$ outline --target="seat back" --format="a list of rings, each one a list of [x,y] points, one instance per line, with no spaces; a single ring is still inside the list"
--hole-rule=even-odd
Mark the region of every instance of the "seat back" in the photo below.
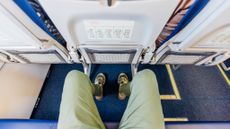
[[[4,62],[28,63],[66,63],[70,62],[68,52],[64,44],[60,44],[57,40],[56,36],[49,32],[50,29],[46,28],[43,21],[39,18],[37,14],[33,9],[27,2],[29,2],[25,0],[19,1],[0,0],[0,29],[1,27],[0,34],[0,47],[1,61]]]

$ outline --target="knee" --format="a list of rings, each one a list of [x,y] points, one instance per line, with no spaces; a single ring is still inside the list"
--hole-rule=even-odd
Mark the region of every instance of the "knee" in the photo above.
[[[71,71],[67,74],[67,78],[69,76],[81,76],[85,74],[80,71],[76,70],[73,70]]]
[[[152,71],[148,69],[144,70],[143,70],[137,73],[134,77],[131,83],[131,92],[134,94],[140,94],[145,96],[147,94],[153,94],[157,92],[155,91],[159,91],[158,88],[158,86],[156,76],[153,71]]]
[[[146,70],[143,70],[137,73],[134,77],[132,81],[132,86],[133,84],[132,88],[133,87],[137,86],[136,87],[142,89],[142,90],[147,88],[148,89],[149,87],[153,87],[154,84],[154,86],[156,85],[157,87],[157,81],[156,76],[154,72],[148,69],[144,69]],[[145,86],[141,86],[141,88],[140,87],[140,85],[143,85]]]
[[[80,88],[81,90],[81,88],[85,89],[83,88],[87,88],[89,87],[83,86],[81,86],[86,84],[89,83],[90,85],[89,81],[90,81],[89,77],[85,74],[77,70],[73,70],[71,71],[66,75],[64,87],[66,89],[74,89],[76,90]]]
[[[73,70],[71,71],[67,74],[67,75],[65,79],[67,81],[74,80],[78,79],[76,80],[80,79],[85,78],[86,75],[83,73],[77,70]]]
[[[155,73],[151,70],[150,69],[146,69],[144,70],[143,70],[139,72],[138,72],[136,76],[138,76],[140,78],[147,79],[152,78],[150,79],[155,79],[156,77]]]
[[[88,81],[88,76],[85,74],[77,70],[73,70],[69,72],[66,76],[65,80],[65,84],[68,83],[69,85],[73,85],[73,84],[77,85],[81,83],[82,82]]]

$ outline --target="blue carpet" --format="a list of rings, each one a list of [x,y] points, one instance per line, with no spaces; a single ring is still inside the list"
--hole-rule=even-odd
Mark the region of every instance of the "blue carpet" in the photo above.
[[[226,60],[224,63],[226,66],[227,67],[229,68],[230,66],[230,59]],[[230,80],[230,69],[229,71],[225,71],[226,75],[228,76],[228,80]]]
[[[229,59],[224,62],[228,68],[229,66],[230,68],[230,59]]]
[[[186,117],[191,121],[230,121],[230,117],[229,113],[230,109],[230,88],[227,84],[217,67],[200,67],[188,66],[184,66],[179,69],[175,71],[173,71],[175,78],[177,84],[181,95],[182,96],[182,100],[173,106],[166,106],[164,108],[166,112],[170,110],[175,111],[168,114],[175,114],[173,115],[179,114],[182,116]],[[174,102],[169,102],[167,101],[162,104],[169,105],[169,103],[173,104]],[[171,109],[167,108],[170,107]]]
[[[189,66],[183,66],[176,70],[172,70],[179,92],[181,96],[181,100],[162,100],[163,109],[165,118],[186,118],[190,121],[230,121],[230,88],[227,84],[217,67],[198,67],[187,65]],[[38,106],[35,108],[31,117],[33,119],[49,119],[54,120],[58,119],[59,110],[60,102],[64,80],[65,77],[68,72],[74,69],[82,70],[82,66],[78,64],[69,65],[65,64],[66,65],[52,65],[49,75],[46,80],[44,86],[40,95],[40,100]],[[97,106],[103,120],[107,122],[120,121],[127,104],[127,99],[124,101],[119,101],[117,97],[118,86],[117,85],[117,76],[122,72],[126,72],[131,80],[131,73],[129,65],[95,65],[92,67],[91,80],[95,80],[94,79],[97,73],[101,72],[105,73],[108,79],[105,88],[105,96],[102,102],[96,101]],[[174,93],[171,82],[170,83],[169,75],[164,65],[141,65],[139,68],[140,70],[148,68],[154,71],[157,77],[158,82],[161,95],[173,95]]]

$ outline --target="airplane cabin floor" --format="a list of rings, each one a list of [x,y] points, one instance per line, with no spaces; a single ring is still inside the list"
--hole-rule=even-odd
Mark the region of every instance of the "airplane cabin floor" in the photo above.
[[[172,66],[168,65],[140,65],[138,70],[146,69],[150,69],[154,71],[157,77],[160,92],[161,96],[163,109],[166,122],[175,121],[224,121],[230,121],[230,83],[229,85],[230,72],[223,71],[223,70],[220,66],[204,67],[200,66],[200,67],[189,65],[182,66],[176,70],[173,70]],[[31,119],[36,119],[57,120],[58,118],[60,102],[64,80],[67,73],[72,70],[82,70],[82,66],[79,64],[60,64],[56,65],[52,65],[39,97],[39,101],[32,114]],[[102,72],[106,74],[108,79],[105,88],[105,96],[103,101],[96,101],[98,109],[103,121],[110,122],[119,122],[127,105],[128,100],[122,101],[118,100],[117,95],[118,88],[117,81],[117,77],[119,73],[124,72],[128,74],[129,78],[131,78],[130,65],[93,65],[92,70],[91,78],[93,81],[97,73]]]

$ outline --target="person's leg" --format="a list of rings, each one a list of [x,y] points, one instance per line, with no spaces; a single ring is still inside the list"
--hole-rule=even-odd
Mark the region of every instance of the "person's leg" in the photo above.
[[[143,70],[135,75],[131,83],[130,84],[130,89],[131,93],[126,110],[124,114],[120,124],[119,129],[165,129],[162,108],[160,98],[157,81],[155,75],[152,71],[148,70]]]
[[[101,119],[95,103],[93,98],[93,94],[94,90],[93,85],[87,75],[75,70],[74,70],[67,74],[64,86],[61,103],[60,110],[58,125],[58,129],[105,129],[105,127]]]

